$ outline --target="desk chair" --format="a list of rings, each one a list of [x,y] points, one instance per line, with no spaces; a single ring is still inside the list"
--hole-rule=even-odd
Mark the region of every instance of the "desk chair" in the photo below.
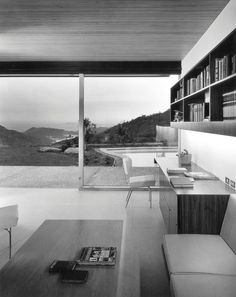
[[[124,171],[126,176],[126,180],[130,187],[130,188],[127,195],[126,202],[126,207],[127,207],[132,193],[134,189],[146,187],[147,189],[148,187],[149,195],[150,208],[152,208],[152,197],[151,186],[154,186],[155,184],[156,179],[154,175],[153,175],[131,176],[132,166],[132,159],[126,156],[124,157],[123,158],[123,163]]]
[[[0,229],[2,229],[6,230],[9,234],[9,259],[11,258],[12,244],[12,234],[11,229],[12,227],[17,225],[18,219],[18,205],[10,205],[12,206],[0,207]]]

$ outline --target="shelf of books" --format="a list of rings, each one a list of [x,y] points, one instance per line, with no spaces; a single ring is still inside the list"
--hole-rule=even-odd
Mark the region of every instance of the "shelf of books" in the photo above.
[[[221,134],[236,136],[236,30],[234,30],[215,48],[205,57],[178,82],[171,88],[171,126],[176,128]]]

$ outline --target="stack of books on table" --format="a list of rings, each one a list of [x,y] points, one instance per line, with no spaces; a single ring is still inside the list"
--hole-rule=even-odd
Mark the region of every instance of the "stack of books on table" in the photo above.
[[[183,167],[177,167],[175,168],[167,168],[167,173],[170,174],[184,174],[185,171],[186,173],[187,169]]]
[[[178,188],[193,188],[193,179],[191,178],[180,176],[174,176],[176,177],[172,177],[171,176],[170,181],[173,186],[173,187]]]

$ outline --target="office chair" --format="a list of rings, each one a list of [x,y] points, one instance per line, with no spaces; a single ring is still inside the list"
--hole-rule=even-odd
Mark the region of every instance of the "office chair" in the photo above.
[[[12,205],[10,206],[0,207],[0,229],[3,229],[7,231],[9,235],[9,259],[11,258],[12,246],[12,227],[17,225],[18,219],[18,205]]]
[[[126,202],[126,207],[127,207],[132,193],[134,189],[140,188],[147,187],[149,192],[149,196],[150,208],[152,208],[152,197],[151,186],[154,186],[156,181],[156,179],[154,175],[150,175],[134,176],[131,175],[132,167],[132,159],[126,156],[124,157],[123,158],[123,163],[124,171],[126,176],[126,180],[130,187],[130,188],[127,195]]]

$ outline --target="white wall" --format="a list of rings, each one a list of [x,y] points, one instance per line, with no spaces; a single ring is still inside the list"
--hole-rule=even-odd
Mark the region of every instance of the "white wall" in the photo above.
[[[213,134],[182,130],[181,133],[181,150],[186,149],[193,154],[192,160],[204,169],[213,173],[217,176],[224,182],[225,176],[235,181],[236,181],[236,137],[224,136]]]
[[[236,182],[236,137],[225,136],[191,131],[181,130],[181,149],[186,149],[193,154],[193,161],[205,169],[211,172],[224,181],[225,177],[226,176]],[[225,8],[217,18],[198,42],[186,56],[182,62],[182,76],[188,71],[232,31],[236,26],[236,0],[231,0]]]
[[[193,66],[205,56],[220,42],[232,31],[236,28],[236,0],[231,0],[205,33],[191,50],[184,58],[182,61],[182,75],[189,71]]]

